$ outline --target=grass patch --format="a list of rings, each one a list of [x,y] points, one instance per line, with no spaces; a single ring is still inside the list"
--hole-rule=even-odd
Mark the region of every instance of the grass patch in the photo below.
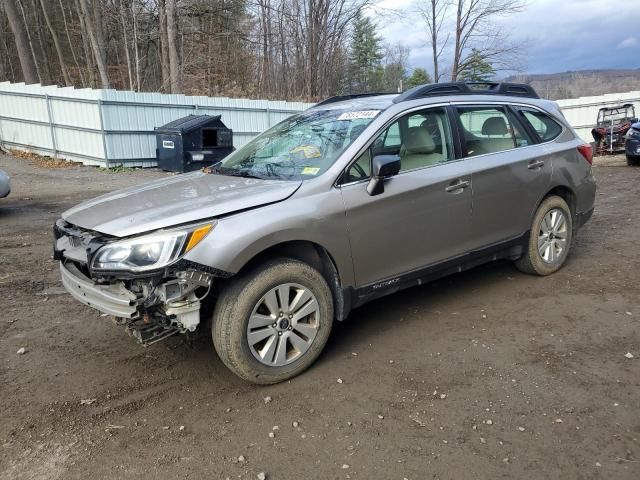
[[[102,167],[98,167],[98,170],[101,171],[108,173],[130,173],[132,172],[136,169],[132,167],[127,167],[123,165],[116,165],[118,166],[108,167],[110,168]]]

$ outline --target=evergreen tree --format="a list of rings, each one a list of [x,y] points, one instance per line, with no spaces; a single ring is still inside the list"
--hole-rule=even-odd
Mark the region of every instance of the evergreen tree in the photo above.
[[[383,57],[380,37],[376,34],[376,26],[368,17],[358,14],[354,20],[353,31],[351,35],[351,44],[349,52],[349,90],[353,93],[363,92],[375,90],[383,81],[384,69],[381,62]]]
[[[477,49],[472,49],[472,52],[464,62],[461,69],[458,73],[458,78],[463,81],[482,82],[489,81],[494,78],[496,72],[491,63],[485,59]]]
[[[433,83],[432,78],[426,70],[422,68],[415,68],[411,76],[406,80],[405,90],[421,85]]]

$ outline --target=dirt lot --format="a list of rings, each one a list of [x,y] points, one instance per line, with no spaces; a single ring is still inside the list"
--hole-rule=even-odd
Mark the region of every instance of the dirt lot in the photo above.
[[[6,156],[0,156],[0,167],[12,173],[14,193],[0,203],[0,329],[0,479],[147,478],[254,478],[262,471],[271,479],[424,479],[428,478],[639,479],[640,471],[640,168],[626,167],[620,159],[609,159],[595,169],[599,185],[595,217],[581,232],[566,268],[548,279],[522,275],[508,262],[489,265],[371,303],[335,328],[326,351],[308,373],[278,386],[260,387],[244,384],[223,367],[207,337],[190,345],[177,337],[144,350],[109,320],[62,292],[56,264],[51,258],[51,225],[63,210],[88,197],[166,174],[149,170],[111,174],[91,168],[46,169]]]

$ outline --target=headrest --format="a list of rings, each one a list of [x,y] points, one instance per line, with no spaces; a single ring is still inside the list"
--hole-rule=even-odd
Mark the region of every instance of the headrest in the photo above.
[[[407,132],[407,136],[404,143],[407,153],[418,154],[427,154],[432,153],[437,149],[432,136],[426,128],[422,127],[410,127]]]
[[[508,133],[507,125],[503,117],[491,117],[484,121],[481,132],[484,135],[504,135]]]
[[[422,127],[426,128],[430,131],[434,131],[439,129],[438,120],[436,116],[434,115],[429,115],[421,124]]]

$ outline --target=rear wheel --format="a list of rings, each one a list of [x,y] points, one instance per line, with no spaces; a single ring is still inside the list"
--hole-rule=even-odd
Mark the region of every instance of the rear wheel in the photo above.
[[[306,264],[293,259],[280,259],[268,262],[232,281],[220,295],[214,310],[212,332],[215,349],[225,365],[242,378],[253,383],[266,384],[278,383],[298,375],[314,362],[327,342],[333,322],[333,306],[331,292],[327,283],[319,272]]]
[[[553,273],[562,267],[568,255],[572,243],[573,223],[571,211],[565,200],[558,196],[549,196],[541,204],[536,212],[531,226],[529,242],[523,256],[515,262],[518,269],[526,273],[544,276]]]

